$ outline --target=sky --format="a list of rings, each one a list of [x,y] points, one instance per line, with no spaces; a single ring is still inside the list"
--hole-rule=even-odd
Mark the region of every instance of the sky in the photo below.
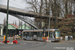
[[[21,0],[9,0],[9,6],[12,7],[23,9],[27,11],[26,7],[29,5],[25,4],[27,3]],[[13,23],[14,20],[14,22],[17,21],[17,25],[19,20],[19,19],[13,16],[9,15],[8,20],[9,23]],[[1,12],[0,13],[0,24],[3,24],[4,17],[5,19],[7,15]],[[0,4],[8,6],[7,5],[7,0],[0,0]]]

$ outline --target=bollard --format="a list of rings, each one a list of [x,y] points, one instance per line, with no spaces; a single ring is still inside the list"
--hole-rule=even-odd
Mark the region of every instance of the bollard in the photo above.
[[[4,34],[4,37],[3,41],[5,41],[6,36]]]

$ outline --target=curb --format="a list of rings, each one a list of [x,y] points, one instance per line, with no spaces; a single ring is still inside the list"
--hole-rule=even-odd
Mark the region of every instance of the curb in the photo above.
[[[10,43],[6,43],[9,44],[13,44],[13,42],[8,42]],[[0,42],[0,44],[6,44],[1,42]]]
[[[17,40],[15,41],[10,42],[8,39],[7,44],[18,44],[19,44]],[[0,44],[6,44],[4,41],[0,41]],[[17,42],[16,43],[16,41],[17,41]]]

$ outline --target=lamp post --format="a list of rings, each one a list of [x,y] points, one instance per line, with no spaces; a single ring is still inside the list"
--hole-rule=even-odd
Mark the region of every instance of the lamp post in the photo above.
[[[48,20],[49,20],[48,30],[49,28],[50,30],[50,15]],[[48,32],[48,38],[49,36],[49,30]],[[46,11],[48,8],[45,8]],[[48,17],[48,14],[47,15]]]
[[[50,30],[50,15],[48,20],[49,20],[48,30],[49,28]],[[49,30],[48,32],[48,38],[49,36]],[[45,8],[46,11],[48,8]],[[48,16],[48,15],[47,14],[47,16]]]
[[[8,29],[8,20],[9,8],[9,0],[7,0],[7,16],[6,27],[6,36],[5,43],[7,43],[7,39]]]
[[[50,15],[49,17],[49,26],[48,26],[50,30]],[[48,32],[48,38],[49,36],[49,30]]]

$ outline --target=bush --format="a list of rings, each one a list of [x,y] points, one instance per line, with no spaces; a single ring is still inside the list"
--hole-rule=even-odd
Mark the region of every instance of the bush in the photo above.
[[[72,34],[73,38],[75,38],[75,33]]]

